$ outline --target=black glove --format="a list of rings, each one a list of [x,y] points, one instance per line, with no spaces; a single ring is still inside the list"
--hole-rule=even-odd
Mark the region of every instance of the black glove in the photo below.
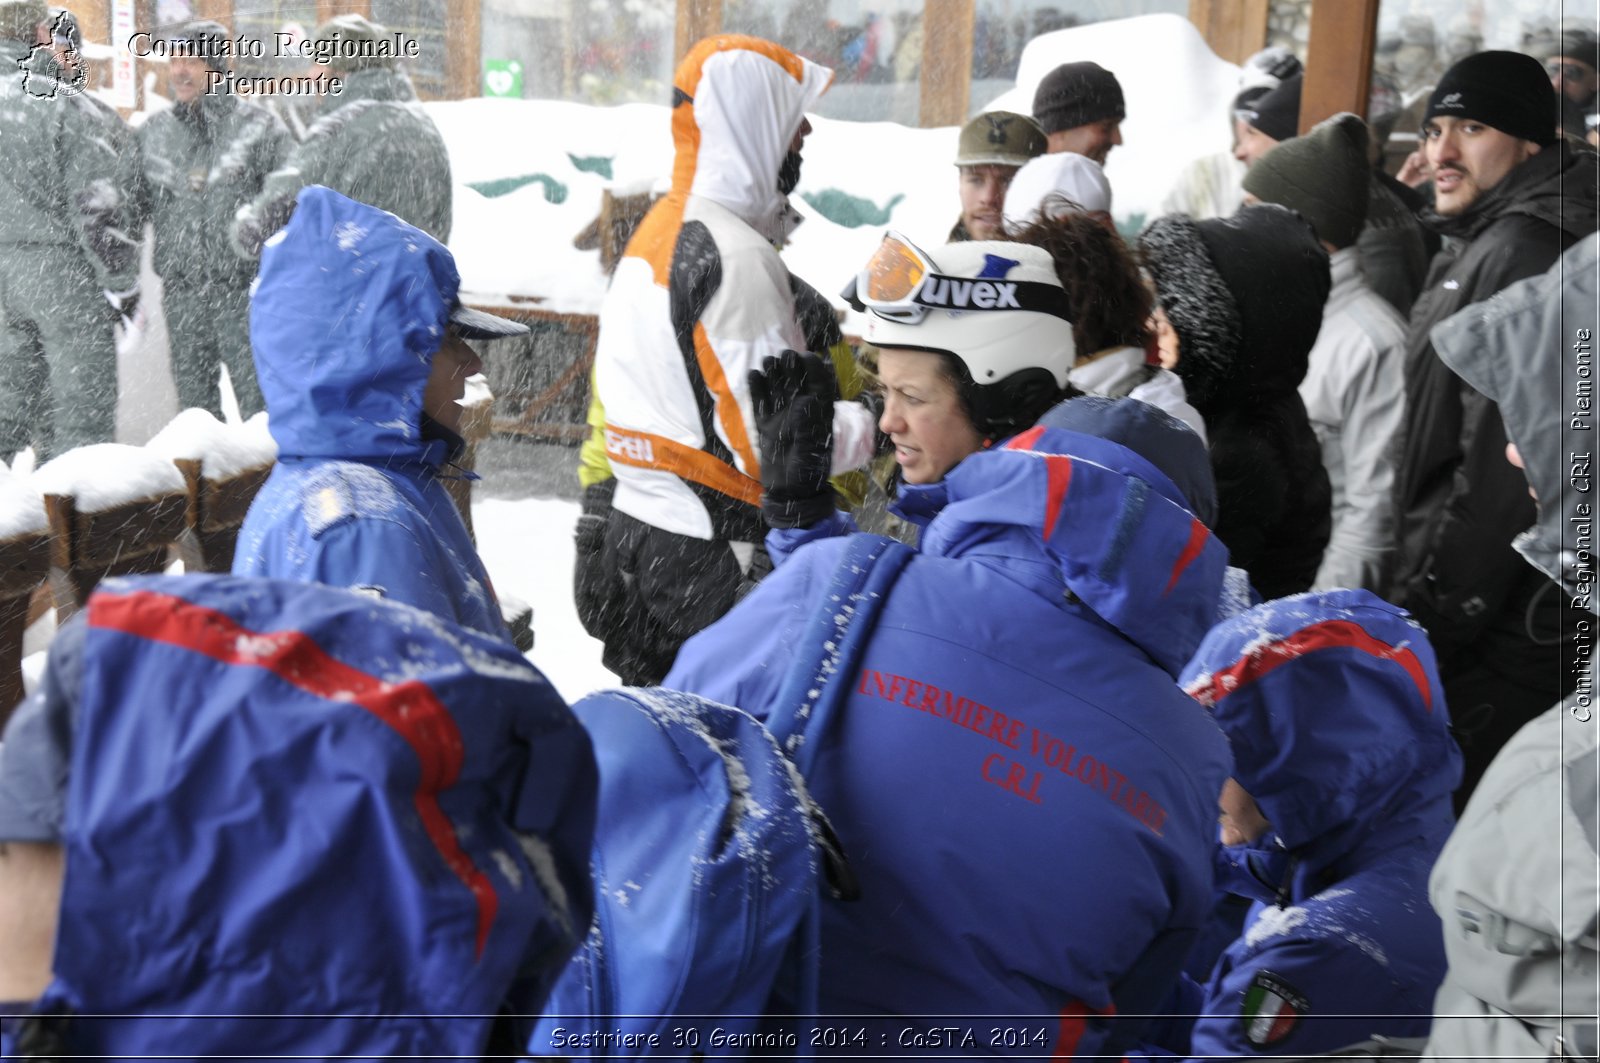
[[[591,485],[585,489],[582,499],[582,510],[575,527],[575,545],[578,555],[597,554],[602,545],[612,509],[611,502],[617,482],[614,477]]]
[[[762,369],[750,371],[748,381],[758,430],[763,490],[763,511],[770,526],[777,528],[805,527],[823,520],[834,511],[833,492],[828,482],[831,462],[833,402],[838,390],[829,365],[815,355],[785,349],[781,356],[766,358]]]
[[[587,487],[583,494],[582,510],[575,527],[575,556],[573,570],[574,600],[577,613],[583,628],[594,637],[607,642],[612,636],[615,624],[615,612],[622,599],[615,574],[603,565],[603,546],[612,511],[611,502],[617,484],[614,477]]]

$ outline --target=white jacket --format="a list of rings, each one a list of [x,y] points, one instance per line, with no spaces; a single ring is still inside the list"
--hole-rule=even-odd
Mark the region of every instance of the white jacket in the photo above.
[[[1318,338],[1309,355],[1309,369],[1299,391],[1319,442],[1333,493],[1332,532],[1313,588],[1360,587],[1384,594],[1394,547],[1393,486],[1395,471],[1390,452],[1391,442],[1402,426],[1404,410],[1403,348],[1406,324],[1397,312],[1370,288],[1361,272],[1359,252],[1352,246],[1331,255],[1332,286]]]
[[[766,41],[726,35],[703,41],[685,58],[676,75],[672,125],[676,151],[671,191],[648,214],[626,248],[601,307],[595,380],[605,415],[606,451],[618,479],[614,508],[656,528],[701,539],[759,542],[763,537],[758,442],[746,374],[786,348],[805,350],[786,271],[773,243],[781,237],[787,203],[777,188],[779,169],[806,109],[822,96],[832,72]],[[834,470],[863,466],[872,453],[873,417],[859,404],[839,403],[834,416]]]

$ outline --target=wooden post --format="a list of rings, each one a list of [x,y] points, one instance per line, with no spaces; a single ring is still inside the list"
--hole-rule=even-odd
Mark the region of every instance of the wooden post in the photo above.
[[[923,15],[923,47],[920,80],[919,125],[925,128],[965,124],[970,103],[970,88],[975,10],[975,0],[925,0]]]
[[[447,23],[444,45],[446,52],[446,99],[465,99],[476,98],[482,94],[481,20],[480,3],[458,4]]]
[[[1366,118],[1375,49],[1379,0],[1340,0],[1339,4],[1325,1],[1312,4],[1310,35],[1298,130],[1303,133],[1318,122],[1337,113],[1348,111]]]
[[[1219,57],[1234,63],[1239,63],[1264,47],[1267,41],[1269,0],[1189,0],[1189,19],[1198,28],[1210,47]],[[1324,0],[1315,7],[1342,6],[1346,0]]]
[[[677,0],[675,30],[674,57],[674,68],[694,44],[706,37],[721,32],[723,8],[722,0]]]

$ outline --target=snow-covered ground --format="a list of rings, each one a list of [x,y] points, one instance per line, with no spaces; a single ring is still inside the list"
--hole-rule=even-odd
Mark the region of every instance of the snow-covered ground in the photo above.
[[[504,500],[487,498],[473,505],[474,529],[480,553],[498,593],[517,597],[532,605],[536,644],[529,657],[569,702],[602,687],[618,685],[617,677],[601,665],[601,644],[586,634],[578,620],[572,598],[573,530],[579,511],[578,503],[549,499]]]

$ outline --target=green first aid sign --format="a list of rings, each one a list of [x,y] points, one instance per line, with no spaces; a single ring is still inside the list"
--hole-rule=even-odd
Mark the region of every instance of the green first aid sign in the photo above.
[[[483,66],[483,96],[488,97],[500,97],[521,98],[523,91],[523,64],[517,60],[507,60],[485,59]]]

